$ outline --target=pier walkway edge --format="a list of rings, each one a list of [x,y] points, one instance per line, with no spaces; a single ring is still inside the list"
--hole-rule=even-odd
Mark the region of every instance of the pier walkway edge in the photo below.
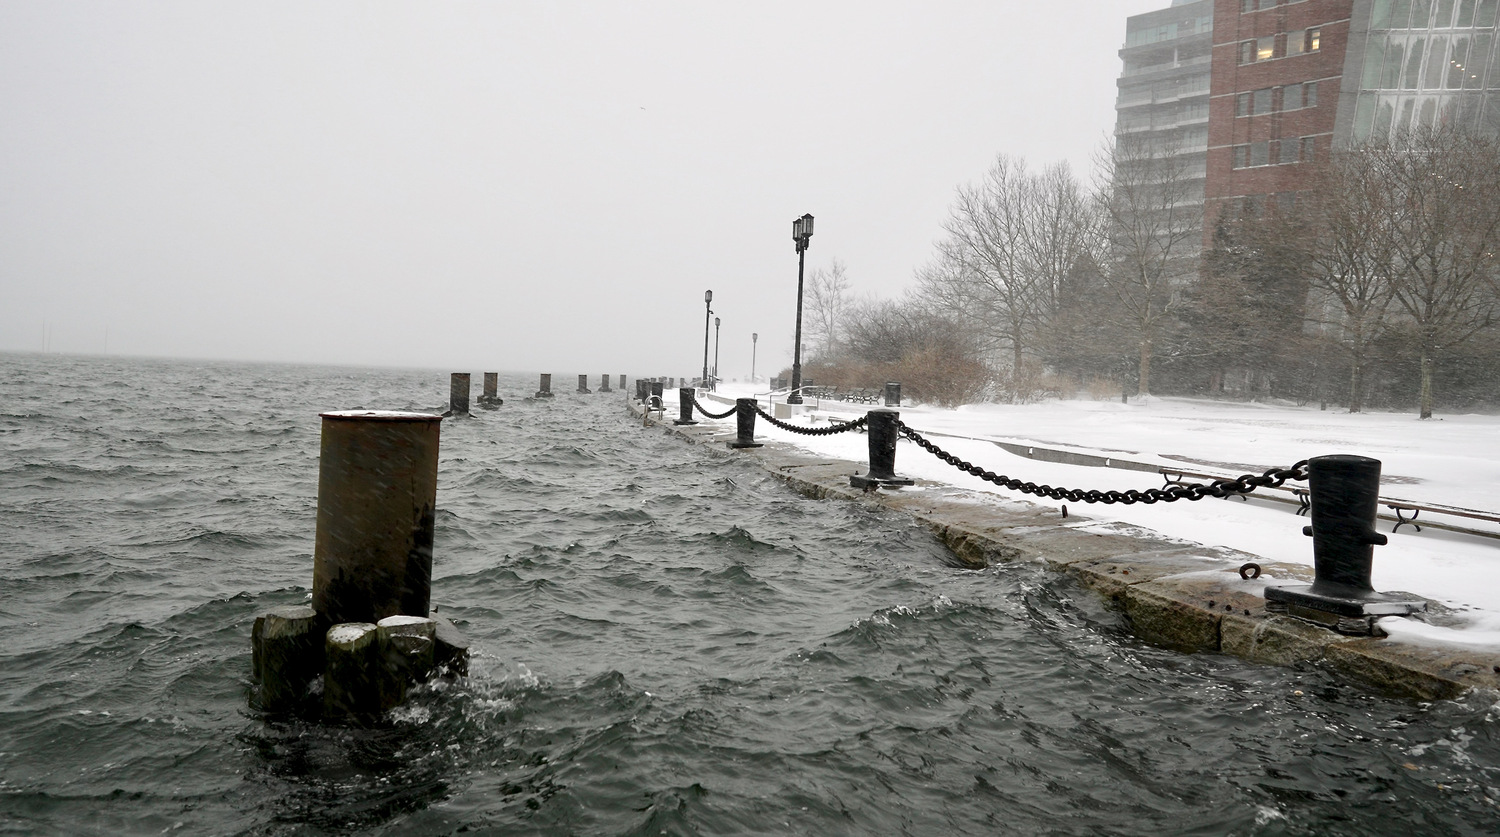
[[[1280,581],[1311,582],[1311,567],[1269,561],[1245,552],[1173,540],[1140,527],[1091,520],[1086,516],[1061,517],[1054,511],[1022,501],[983,499],[978,494],[927,480],[917,481],[921,491],[881,490],[863,491],[849,487],[849,477],[865,470],[865,463],[817,456],[768,436],[757,437],[765,446],[731,452],[724,443],[735,440],[735,427],[712,423],[678,426],[656,411],[659,428],[709,448],[722,448],[725,456],[751,461],[807,497],[874,504],[909,515],[927,526],[951,550],[959,566],[974,569],[1016,560],[1034,561],[1069,576],[1122,611],[1133,634],[1146,641],[1186,653],[1222,653],[1257,663],[1279,665],[1316,664],[1384,693],[1419,700],[1453,699],[1473,689],[1500,690],[1500,649],[1394,643],[1381,638],[1352,637],[1285,615],[1265,612],[1265,579],[1242,579],[1238,568],[1251,561]],[[642,404],[626,399],[627,411],[644,420]],[[1429,601],[1430,615],[1441,620],[1445,607]]]

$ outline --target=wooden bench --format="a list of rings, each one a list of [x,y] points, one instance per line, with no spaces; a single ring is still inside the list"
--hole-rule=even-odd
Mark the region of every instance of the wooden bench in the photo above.
[[[1422,503],[1383,497],[1377,499],[1379,505],[1391,510],[1397,519],[1391,531],[1396,533],[1402,525],[1410,525],[1419,533],[1423,528],[1415,522],[1422,512],[1500,523],[1500,513],[1465,508],[1433,503]],[[1165,482],[1165,486],[1183,485],[1190,479],[1210,482],[1221,479],[1235,479],[1224,475],[1193,471],[1164,466],[1158,470]],[[1266,487],[1292,494],[1298,504],[1297,515],[1307,515],[1310,510],[1310,492],[1306,486],[1283,485]],[[1240,494],[1241,499],[1248,499],[1245,494]],[[1403,512],[1411,512],[1409,517]]]

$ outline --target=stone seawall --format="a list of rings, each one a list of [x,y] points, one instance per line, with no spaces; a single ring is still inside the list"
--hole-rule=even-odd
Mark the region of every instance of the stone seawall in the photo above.
[[[1388,694],[1423,700],[1454,698],[1473,688],[1500,689],[1500,649],[1471,649],[1390,642],[1380,638],[1346,636],[1289,616],[1265,612],[1264,580],[1243,580],[1239,567],[1254,562],[1279,582],[1311,582],[1310,566],[1269,562],[1247,553],[1171,540],[1139,527],[1090,520],[1085,516],[1062,517],[1051,509],[962,490],[939,483],[918,481],[918,490],[860,491],[849,486],[849,477],[867,471],[866,463],[821,457],[776,440],[777,430],[757,434],[764,447],[731,452],[724,444],[736,436],[731,424],[671,425],[670,416],[660,425],[685,439],[723,450],[725,455],[752,461],[806,496],[879,505],[906,513],[923,522],[951,549],[957,565],[973,568],[1014,560],[1039,561],[1098,593],[1123,612],[1133,632],[1143,640],[1185,652],[1223,653],[1256,662],[1279,665],[1318,664]],[[1428,621],[1442,622],[1446,608],[1430,601]],[[637,419],[642,416],[640,404],[627,402]]]

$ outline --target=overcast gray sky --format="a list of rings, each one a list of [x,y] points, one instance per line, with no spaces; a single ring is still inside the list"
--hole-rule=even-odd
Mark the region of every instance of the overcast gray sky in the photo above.
[[[1111,124],[1126,16],[1169,5],[1167,0],[968,0],[961,2],[559,2],[87,2],[0,0],[0,350],[80,352],[497,370],[689,376],[702,365],[705,288],[722,320],[720,371],[727,378],[750,373],[751,332],[760,333],[757,372],[767,375],[790,363],[797,284],[791,222],[808,211],[817,217],[808,269],[842,259],[857,292],[897,297],[930,254],[955,187],[979,177],[1000,151],[1023,156],[1036,166],[1066,159],[1082,177]]]

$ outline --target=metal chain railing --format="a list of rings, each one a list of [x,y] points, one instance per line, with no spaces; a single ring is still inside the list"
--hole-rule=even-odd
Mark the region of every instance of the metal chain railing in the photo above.
[[[868,421],[868,417],[862,417],[840,425],[835,425],[825,428],[808,428],[790,424],[779,420],[764,410],[757,403],[755,412],[774,426],[787,431],[803,435],[814,436],[827,436],[859,429],[865,426]]]
[[[728,411],[721,414],[716,414],[711,412],[704,408],[701,403],[695,397],[692,404],[698,411],[707,417],[713,419],[723,419],[728,418],[734,415],[736,411],[737,407],[731,407]]]
[[[1307,460],[1303,460],[1286,469],[1269,469],[1261,476],[1245,475],[1233,480],[1221,479],[1208,484],[1196,483],[1182,483],[1159,489],[1112,491],[1072,489],[1037,484],[994,473],[964,460],[938,447],[905,424],[897,421],[900,434],[949,464],[993,484],[1029,494],[1074,502],[1121,504],[1168,502],[1184,499],[1195,501],[1208,496],[1219,497],[1250,493],[1257,487],[1278,487],[1288,480],[1307,480]]]

